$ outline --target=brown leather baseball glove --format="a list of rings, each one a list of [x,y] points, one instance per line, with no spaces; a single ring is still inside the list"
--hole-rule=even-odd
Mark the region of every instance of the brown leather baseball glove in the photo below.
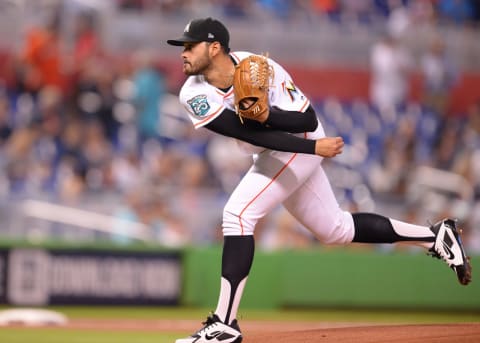
[[[242,118],[246,118],[258,121],[262,123],[266,121],[269,115],[268,96],[268,89],[270,84],[270,80],[272,76],[272,70],[269,64],[266,56],[256,55],[251,55],[240,62],[235,69],[233,81],[235,105],[236,111],[239,116],[241,121],[243,122]]]

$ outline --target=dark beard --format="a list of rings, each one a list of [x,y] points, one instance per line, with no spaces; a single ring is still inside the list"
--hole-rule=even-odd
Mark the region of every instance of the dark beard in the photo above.
[[[210,69],[211,62],[208,57],[208,55],[206,55],[195,65],[189,64],[191,68],[184,73],[189,76],[196,75],[200,75],[204,74],[206,70]]]

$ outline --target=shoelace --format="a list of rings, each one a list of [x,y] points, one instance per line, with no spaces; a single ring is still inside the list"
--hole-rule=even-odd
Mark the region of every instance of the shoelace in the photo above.
[[[203,325],[205,326],[196,333],[199,334],[200,334],[205,331],[208,327],[217,325],[218,323],[215,319],[214,320],[213,313],[207,317],[206,321],[202,322],[202,326]]]

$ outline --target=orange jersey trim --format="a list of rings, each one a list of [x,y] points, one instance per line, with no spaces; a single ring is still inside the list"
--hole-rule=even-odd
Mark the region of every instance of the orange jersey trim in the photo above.
[[[241,229],[241,234],[243,237],[244,233],[244,229],[242,220],[242,216],[243,214],[251,204],[255,202],[265,191],[269,186],[273,184],[288,166],[295,158],[297,155],[297,153],[294,153],[292,157],[289,160],[277,173],[265,187],[247,204],[240,213],[239,217],[239,221]]]
[[[219,109],[199,122],[195,123],[194,126],[196,128],[200,127],[210,120],[219,113],[224,110],[225,107],[223,106],[222,105]]]
[[[304,112],[307,106],[308,104],[309,106],[310,101],[307,99],[300,109],[299,112]]]
[[[234,53],[232,52],[229,54],[234,58],[237,63],[241,62],[240,61],[239,57]]]
[[[227,92],[226,93],[218,89],[216,89],[217,94],[221,95],[224,99],[230,96],[230,94],[231,96],[234,90],[232,86],[231,89]]]

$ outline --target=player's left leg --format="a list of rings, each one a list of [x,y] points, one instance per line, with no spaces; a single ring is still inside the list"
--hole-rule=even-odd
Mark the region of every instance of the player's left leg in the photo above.
[[[247,172],[231,195],[224,209],[223,222],[224,245],[222,259],[222,273],[220,294],[215,314],[227,323],[235,319],[240,301],[253,259],[254,247],[253,234],[257,221],[275,208],[302,184],[320,165],[321,159],[315,156],[274,151],[266,151],[260,154],[251,169]]]
[[[453,220],[445,219],[429,227],[411,224],[371,213],[357,213],[351,214],[341,210],[331,188],[328,180],[322,168],[318,168],[304,183],[284,201],[285,208],[318,238],[320,242],[327,244],[347,244],[351,242],[364,243],[395,243],[400,242],[422,246],[428,250],[431,255],[443,259],[455,272],[461,284],[468,284],[471,279],[471,269],[469,261],[466,256],[460,236]]]
[[[459,281],[462,285],[467,285],[471,280],[471,267],[469,259],[466,254],[460,234],[460,230],[457,230],[456,221],[448,218],[444,219],[429,227],[415,225],[387,218],[376,214],[364,213],[355,213],[352,215],[355,225],[355,235],[352,242],[365,243],[388,243],[405,242],[420,245],[428,249],[428,253],[433,256],[443,260],[456,274]]]
[[[352,241],[359,243],[385,243],[410,242],[414,244],[422,246],[428,249],[432,247],[435,240],[435,235],[429,227],[411,224],[385,217],[381,215],[370,213],[353,213],[352,215],[355,226],[355,233]]]

